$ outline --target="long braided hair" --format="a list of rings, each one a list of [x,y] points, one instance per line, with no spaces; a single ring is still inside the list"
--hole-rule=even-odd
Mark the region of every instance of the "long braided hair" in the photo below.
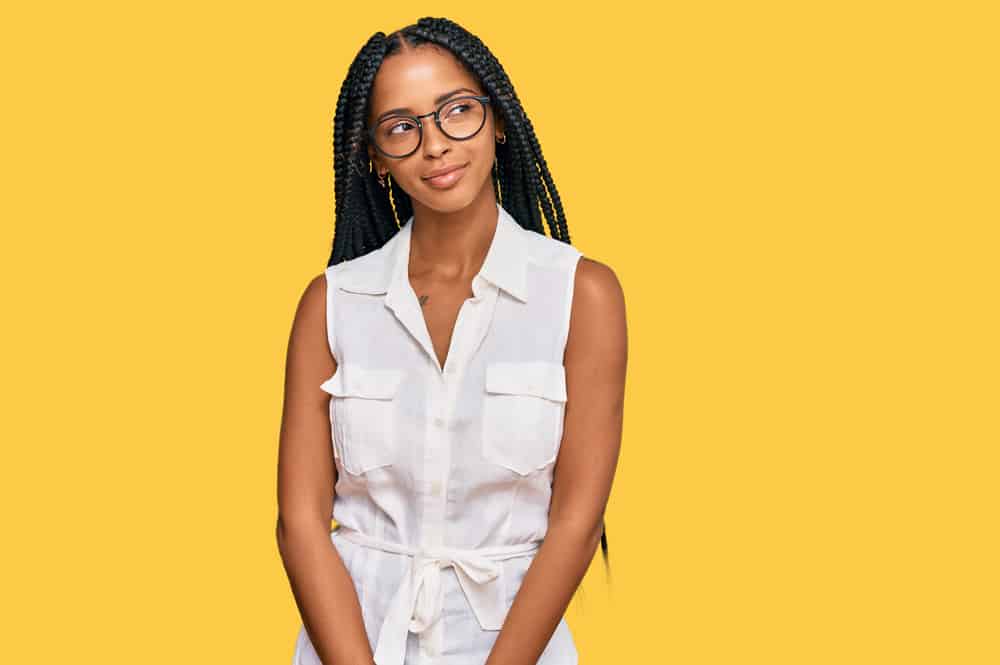
[[[338,97],[334,119],[335,220],[334,238],[328,266],[363,255],[383,246],[414,213],[409,195],[391,178],[386,189],[379,185],[368,152],[367,120],[374,79],[384,59],[401,51],[405,43],[412,48],[429,43],[446,49],[476,78],[490,99],[490,106],[500,112],[504,120],[506,143],[496,143],[496,163],[492,171],[492,181],[500,203],[523,228],[544,234],[543,217],[553,238],[569,244],[570,238],[562,203],[544,158],[532,125],[505,70],[487,46],[476,36],[449,19],[425,17],[388,35],[380,31],[370,37],[351,63]],[[608,553],[606,528],[602,528],[601,549],[607,567]]]

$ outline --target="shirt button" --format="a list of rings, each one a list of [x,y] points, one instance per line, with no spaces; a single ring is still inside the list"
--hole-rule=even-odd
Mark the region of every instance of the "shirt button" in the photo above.
[[[431,495],[435,497],[440,496],[441,489],[441,485],[439,481],[434,481],[431,485]]]
[[[435,426],[439,428],[443,427],[444,423],[444,419],[440,417],[436,417],[433,422]]]

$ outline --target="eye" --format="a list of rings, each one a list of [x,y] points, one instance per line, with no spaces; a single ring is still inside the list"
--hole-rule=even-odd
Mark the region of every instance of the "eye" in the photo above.
[[[385,130],[387,134],[397,134],[406,133],[407,128],[415,128],[415,124],[408,120],[403,119],[396,122],[390,121],[386,123],[386,128]]]
[[[463,102],[449,108],[446,115],[449,116],[457,115],[465,113],[472,106],[468,103]]]

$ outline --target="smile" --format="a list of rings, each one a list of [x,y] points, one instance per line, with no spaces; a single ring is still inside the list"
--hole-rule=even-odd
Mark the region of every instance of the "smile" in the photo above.
[[[430,178],[426,178],[425,182],[432,187],[438,189],[446,189],[452,186],[462,178],[466,171],[468,165],[464,165],[441,175]]]

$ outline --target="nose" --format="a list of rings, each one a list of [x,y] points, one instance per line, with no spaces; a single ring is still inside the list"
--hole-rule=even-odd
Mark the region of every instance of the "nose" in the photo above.
[[[422,146],[424,154],[429,157],[438,156],[443,153],[448,151],[450,147],[450,139],[441,130],[434,121],[432,117],[423,120],[422,129],[423,134],[422,141]]]

